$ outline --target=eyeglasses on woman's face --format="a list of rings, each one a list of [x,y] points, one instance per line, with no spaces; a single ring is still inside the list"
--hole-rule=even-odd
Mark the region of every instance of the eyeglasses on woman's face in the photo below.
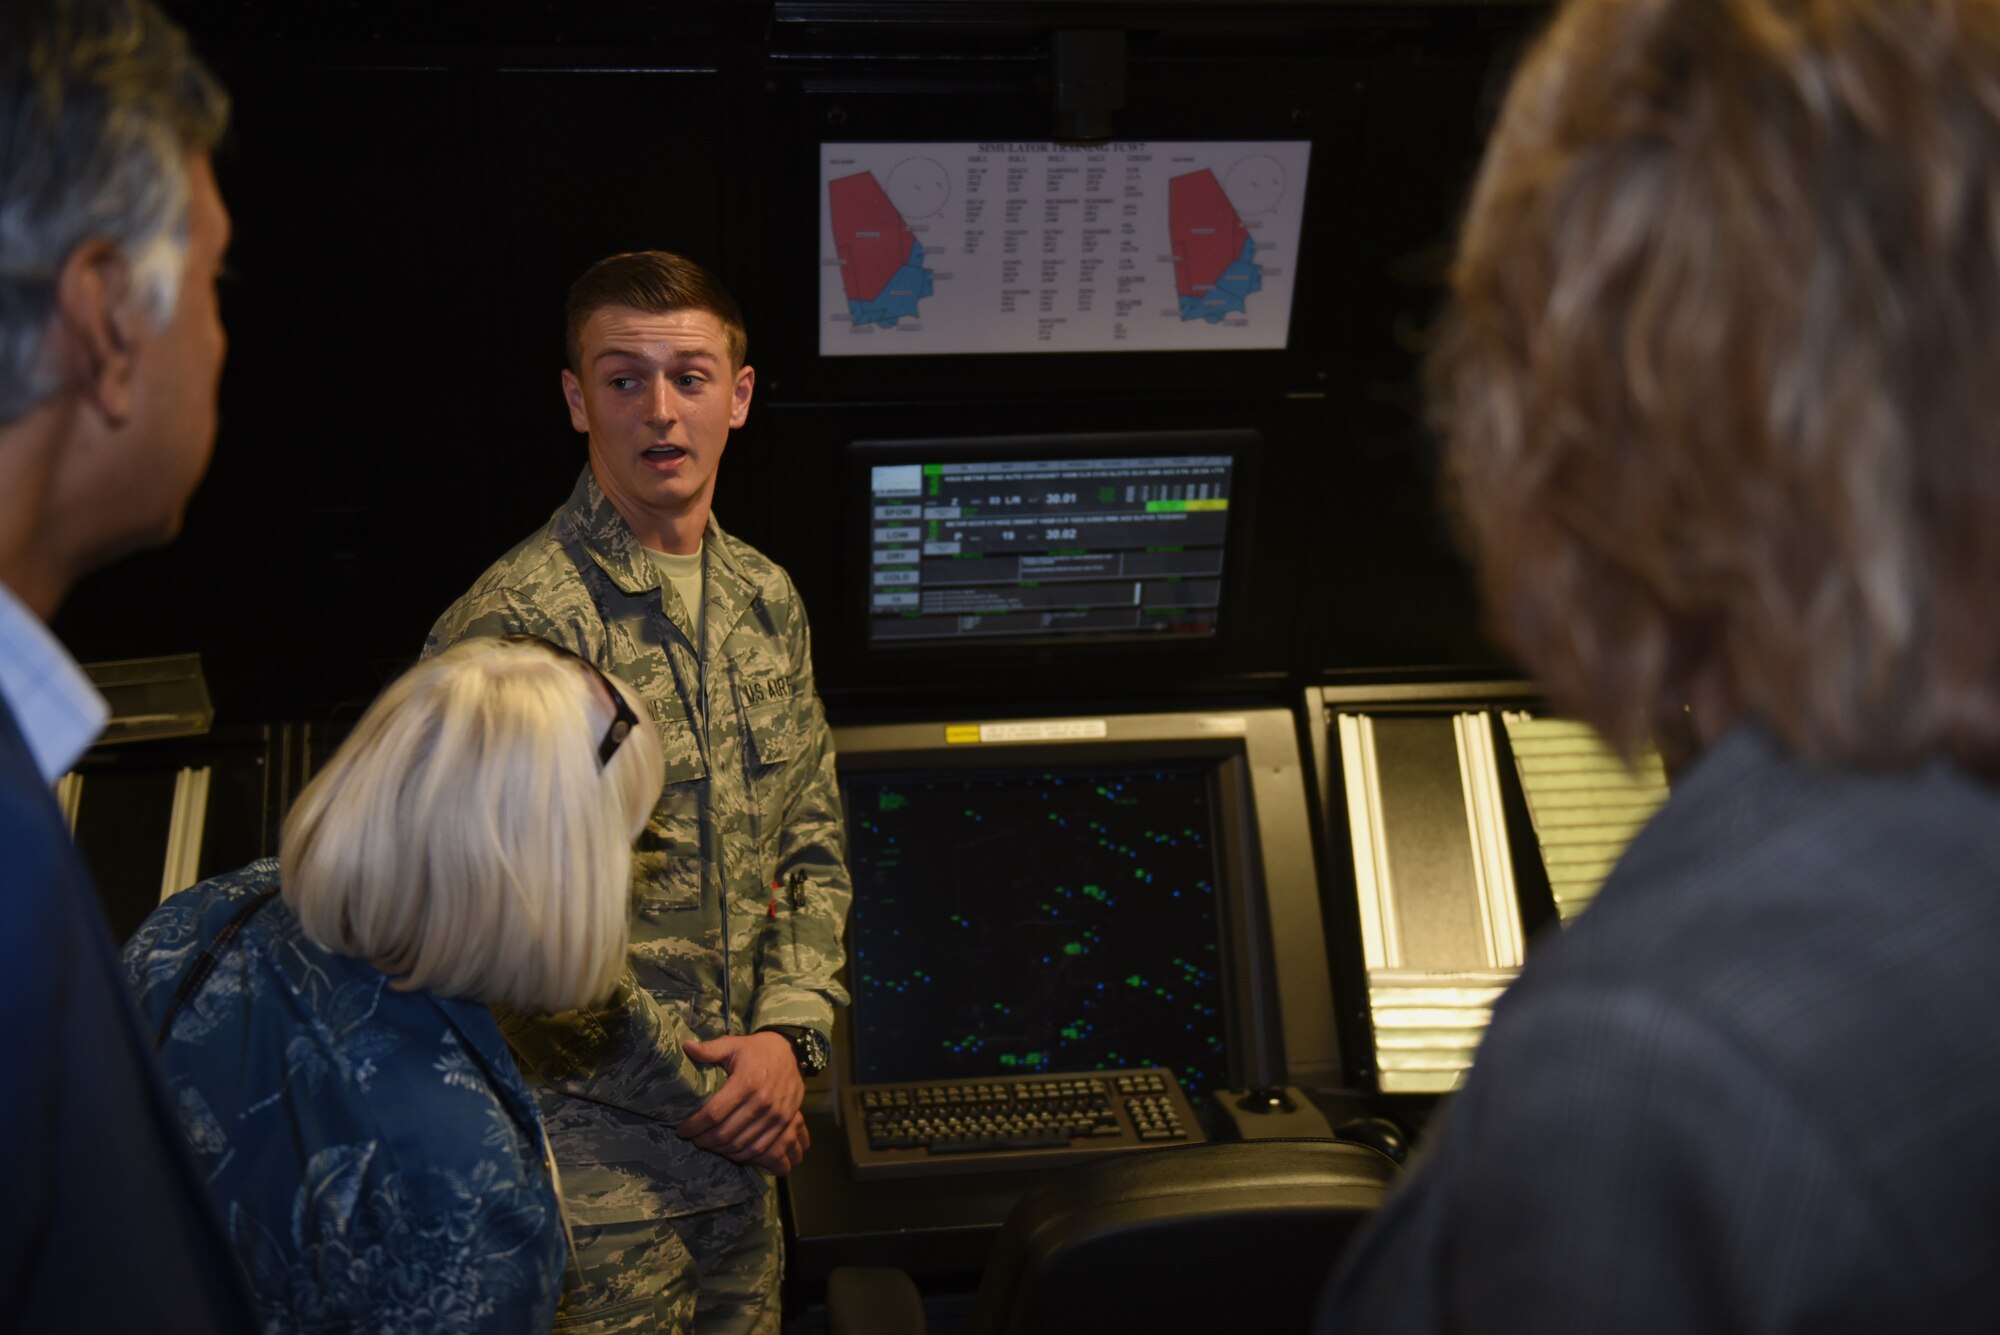
[[[501,637],[507,643],[531,643],[542,647],[562,658],[581,664],[603,687],[612,707],[613,719],[599,745],[597,753],[601,769],[607,766],[611,758],[640,722],[624,695],[597,665],[566,647],[543,638],[517,632]]]

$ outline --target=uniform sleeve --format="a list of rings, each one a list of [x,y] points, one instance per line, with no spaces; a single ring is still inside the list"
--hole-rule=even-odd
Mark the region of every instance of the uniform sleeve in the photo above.
[[[1468,1088],[1450,1103],[1434,1147],[1351,1254],[1322,1308],[1318,1331],[1588,1332],[1871,1331],[1898,1328],[1898,1312],[1916,1297],[1890,1222],[1853,1168],[1854,1157],[1784,1085],[1781,1062],[1748,1049],[1726,1028],[1655,997],[1563,990],[1508,1016],[1508,1033],[1490,1036]]]
[[[802,607],[793,589],[794,618],[788,646],[798,749],[789,763],[780,828],[778,868],[780,908],[761,939],[760,982],[751,1017],[752,1030],[776,1024],[805,1026],[830,1033],[834,1007],[846,1004],[849,996],[836,980],[844,961],[842,938],[853,891],[844,853],[844,823],[831,734],[814,685],[809,632]]]
[[[529,1082],[674,1126],[692,1114],[724,1082],[724,1069],[689,1061],[682,1046],[694,1037],[673,1013],[661,1007],[626,968],[611,999],[604,1006],[549,1015],[531,1015],[502,1008],[495,1010],[503,1032]]]

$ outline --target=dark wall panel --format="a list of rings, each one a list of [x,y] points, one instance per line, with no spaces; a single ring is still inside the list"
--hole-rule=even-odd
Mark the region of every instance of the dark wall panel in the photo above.
[[[562,291],[584,264],[615,249],[678,249],[716,267],[746,306],[759,382],[749,426],[733,439],[716,502],[723,523],[793,569],[814,615],[822,684],[838,704],[875,708],[930,698],[1131,700],[1188,695],[1284,697],[1327,672],[1493,661],[1438,508],[1413,373],[1460,203],[1505,64],[1537,9],[1494,5],[647,4],[611,12],[583,6],[216,3],[184,6],[191,30],[237,97],[237,127],[219,170],[239,231],[224,308],[233,339],[216,461],[178,544],[94,576],[71,596],[57,628],[85,660],[200,650],[223,720],[349,718],[418,648],[437,612],[564,498],[584,456],[558,396]],[[822,139],[1046,137],[1051,131],[1050,36],[1063,23],[1123,27],[1131,59],[1120,138],[1310,138],[1312,167],[1290,347],[1282,353],[827,359],[816,357],[817,149]],[[1225,643],[1179,656],[1124,649],[961,665],[920,679],[868,658],[841,600],[855,560],[837,515],[845,448],[854,439],[1179,428],[1249,426],[1263,435],[1244,600]]]

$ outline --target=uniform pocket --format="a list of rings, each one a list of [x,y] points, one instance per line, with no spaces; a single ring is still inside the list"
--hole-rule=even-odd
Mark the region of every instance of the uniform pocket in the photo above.
[[[652,825],[642,834],[633,854],[633,912],[642,917],[656,914],[681,912],[698,908],[701,901],[702,887],[698,832],[690,839],[685,832],[664,833]]]
[[[709,774],[687,714],[676,705],[653,700],[648,702],[661,739],[664,765],[664,784],[653,813],[635,844],[633,859],[633,911],[640,921],[697,909],[701,903],[703,834],[700,821],[701,789]]]
[[[801,752],[803,741],[795,712],[789,699],[750,706],[745,712],[753,763],[765,769],[788,762]]]
[[[669,785],[699,781],[707,777],[708,771],[688,716],[684,711],[657,700],[650,700],[648,704],[661,742],[665,781]]]

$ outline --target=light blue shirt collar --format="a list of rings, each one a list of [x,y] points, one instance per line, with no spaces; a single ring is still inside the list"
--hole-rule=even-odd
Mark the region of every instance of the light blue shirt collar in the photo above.
[[[52,783],[73,766],[104,728],[110,713],[108,704],[57,639],[5,584],[0,582],[0,701],[9,709],[45,781]]]

